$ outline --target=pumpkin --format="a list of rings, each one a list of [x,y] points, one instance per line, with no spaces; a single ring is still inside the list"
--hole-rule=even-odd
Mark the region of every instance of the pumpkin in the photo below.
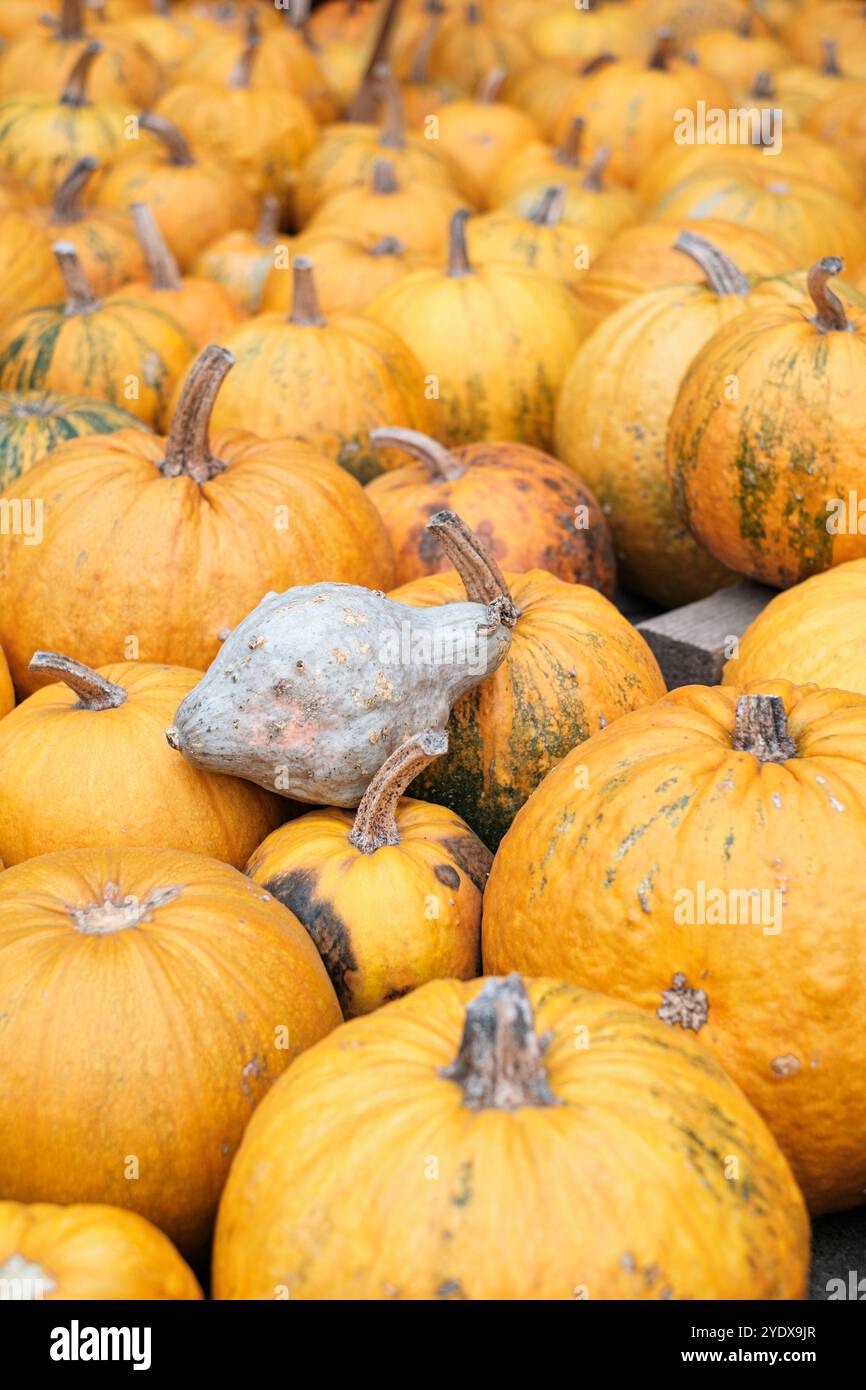
[[[795,54],[805,62],[813,61],[822,44],[828,40],[835,41],[845,56],[846,68],[859,77],[866,77],[866,26],[863,22],[862,8],[853,0],[831,0],[831,2],[808,6],[792,15],[784,27],[783,34],[785,41]]]
[[[695,358],[681,385],[668,427],[667,458],[676,506],[698,540],[729,568],[778,587],[787,587],[822,569],[866,554],[866,539],[845,518],[850,493],[862,493],[864,482],[863,436],[866,429],[866,309],[847,310],[826,282],[843,268],[840,260],[827,257],[814,265],[808,275],[809,307],[802,300],[773,307],[722,328]]]
[[[722,684],[738,686],[779,676],[796,684],[812,684],[866,694],[866,681],[864,616],[866,612],[866,559],[852,560],[812,577],[775,596],[740,637],[735,655],[725,663]]]
[[[194,1274],[164,1234],[152,1224],[133,1212],[98,1203],[68,1205],[0,1201],[0,1277],[4,1288],[11,1286],[25,1298],[50,1300],[201,1300],[203,1296]]]
[[[18,689],[28,694],[38,683],[27,667],[34,650],[42,644],[98,668],[123,658],[127,634],[134,636],[140,660],[205,669],[230,631],[267,591],[325,579],[387,587],[393,571],[390,545],[376,509],[349,474],[307,446],[290,440],[268,443],[247,432],[232,431],[209,442],[207,417],[232,358],[219,347],[203,352],[179,402],[167,441],[146,432],[120,432],[103,438],[71,441],[10,486],[5,497],[41,499],[45,532],[40,546],[21,544],[8,537],[0,548],[0,631]]]
[[[116,431],[145,427],[130,412],[109,403],[78,396],[59,395],[43,391],[0,392],[0,491],[67,440],[88,434],[109,434]]]
[[[758,6],[766,6],[766,0],[718,0],[713,4],[707,4],[705,0],[639,0],[639,15],[642,23],[656,29],[662,27],[670,31],[671,35],[684,45],[700,33],[722,27],[761,34],[767,32],[768,25],[757,13]]]
[[[504,73],[495,69],[482,84],[476,98],[452,101],[435,114],[435,124],[429,128],[452,171],[456,183],[465,201],[477,209],[490,206],[495,178],[526,145],[539,142],[540,130],[534,120],[524,111],[495,99]]]
[[[63,295],[63,280],[49,243],[45,239],[34,236],[33,219],[26,208],[4,210],[0,215],[0,326],[26,311],[44,303],[46,298],[57,299]]]
[[[351,187],[335,192],[322,203],[305,224],[309,233],[344,233],[348,230],[366,240],[376,241],[394,234],[414,252],[434,256],[443,255],[447,245],[449,221],[462,204],[452,186],[418,181],[407,185],[399,178],[392,160],[377,158],[373,162],[369,182],[366,186]]]
[[[588,988],[608,989],[678,1028],[693,1030],[762,1113],[783,1150],[814,1213],[860,1203],[866,1181],[866,1080],[851,1059],[859,1054],[864,993],[858,886],[866,869],[866,839],[858,806],[866,792],[866,696],[770,681],[739,688],[690,686],[676,690],[650,708],[624,717],[563,759],[519,814],[493,865],[484,902],[483,939],[485,970],[545,971]]]
[[[525,37],[511,29],[498,25],[494,16],[485,15],[478,4],[468,4],[455,8],[446,8],[430,55],[430,71],[434,77],[440,75],[449,78],[465,91],[473,91],[491,70],[500,68],[507,72],[516,71],[531,64],[533,57],[532,50]]]
[[[96,296],[102,296],[143,275],[145,270],[144,256],[137,240],[134,224],[128,212],[82,206],[82,197],[97,167],[97,160],[85,156],[75,163],[57,190],[49,207],[34,209],[30,214],[37,227],[46,233],[49,245],[58,240],[67,241],[75,247],[82,267]]]
[[[294,238],[291,248],[295,256],[310,259],[315,267],[315,283],[321,311],[326,315],[364,315],[367,306],[379,293],[417,270],[433,268],[437,262],[430,255],[410,249],[399,236],[361,237],[344,232],[311,229]],[[290,312],[294,295],[294,267],[288,253],[288,245],[284,245],[273,259],[262,293],[262,310],[268,312]]]
[[[827,40],[821,45],[822,59],[819,67],[809,63],[790,64],[774,72],[765,88],[767,98],[783,109],[785,122],[797,128],[805,124],[814,109],[820,104],[846,91],[857,88],[857,80],[844,74],[839,64],[838,47],[835,40]]]
[[[0,720],[14,708],[15,702],[14,690],[7,662],[2,647],[0,647]]]
[[[583,126],[582,118],[573,118],[569,125],[562,125],[561,114],[579,95],[587,68],[584,64],[569,66],[561,62],[540,61],[514,74],[507,75],[500,89],[500,95],[503,101],[527,114],[546,141],[558,146],[567,140],[575,119]],[[507,176],[507,164],[500,169],[495,178],[497,185],[501,176]],[[599,57],[598,64],[613,59]]]
[[[255,845],[282,820],[285,802],[246,783],[197,771],[167,745],[164,734],[180,701],[196,685],[201,673],[182,668],[133,662],[106,666],[97,671],[57,653],[36,652],[28,670],[55,681],[26,698],[0,726],[0,752],[4,767],[4,795],[0,815],[0,858],[7,866],[44,853],[71,848],[145,846],[194,851],[242,867]]]
[[[8,42],[26,32],[44,13],[44,0],[5,0],[0,15],[0,38]]]
[[[586,267],[599,245],[598,239],[588,237],[585,228],[562,220],[566,193],[565,186],[547,187],[524,216],[509,210],[494,210],[472,219],[467,227],[467,249],[475,265],[506,264],[535,269],[572,289],[577,289]]]
[[[688,44],[687,58],[696,62],[697,66],[725,84],[728,89],[738,97],[746,98],[759,75],[774,73],[790,61],[789,52],[783,44],[769,35],[751,32],[751,28],[742,31],[721,27],[706,29],[692,38]]]
[[[434,978],[472,979],[479,973],[481,897],[493,857],[459,817],[445,808],[404,796],[407,785],[432,761],[447,752],[447,736],[439,729],[413,736],[391,754],[373,778],[354,816],[340,809],[315,809],[272,833],[253,854],[245,872],[293,912],[308,931],[321,954],[346,1018],[368,1012]]]
[[[588,62],[603,53],[615,58],[646,57],[651,45],[651,36],[645,29],[639,17],[631,7],[613,6],[595,7],[582,12],[558,4],[529,22],[527,35],[535,52],[543,58]]]
[[[749,276],[775,275],[790,270],[790,258],[770,237],[745,226],[715,218],[660,220],[621,229],[591,264],[580,283],[579,300],[586,315],[595,323],[642,294],[668,285],[701,283],[704,273],[700,265],[677,247],[678,236],[686,232],[700,235],[729,257]]]
[[[291,1067],[253,1116],[226,1184],[216,1225],[212,1293],[217,1299],[508,1300],[798,1299],[804,1296],[809,1262],[809,1227],[801,1195],[767,1126],[702,1046],[625,1003],[552,980],[433,981],[369,1016],[345,1023]]]
[[[0,169],[0,214],[5,214],[7,210],[19,210],[35,206],[36,198],[29,188],[16,176]]]
[[[408,344],[427,373],[435,378],[445,420],[442,439],[448,446],[488,439],[521,441],[547,450],[552,440],[552,417],[555,400],[568,364],[589,328],[573,294],[549,277],[522,267],[493,264],[474,268],[467,255],[465,225],[468,214],[462,210],[452,217],[448,263],[444,272],[421,269],[377,295],[366,311],[369,317],[395,331]]]
[[[122,29],[145,47],[157,60],[167,86],[176,81],[185,60],[197,45],[212,39],[220,31],[213,22],[186,9],[171,8],[169,0],[151,0],[150,8],[140,13],[133,13],[122,20]]]
[[[554,147],[544,141],[534,141],[521,147],[491,182],[490,199],[494,206],[508,205],[513,197],[528,185],[539,184],[544,186],[558,184],[578,188],[587,171],[587,164],[581,157],[584,121],[577,116],[569,125],[560,143]]]
[[[832,146],[842,154],[861,164],[866,154],[866,107],[864,101],[866,78],[864,73],[864,81],[846,87],[834,96],[830,96],[815,106],[805,123],[806,130]]]
[[[372,36],[378,7],[377,0],[326,0],[314,9],[306,22],[305,31],[314,48],[337,41],[358,45],[362,45]]]
[[[0,1099],[0,1186],[8,1199],[20,1202],[104,1202],[131,1209],[157,1225],[188,1259],[200,1259],[206,1250],[221,1188],[247,1120],[267,1089],[293,1058],[339,1023],[341,1011],[313,942],[289,911],[235,869],[201,855],[165,849],[74,849],[38,857],[8,869],[0,877],[0,1004],[4,1017],[0,1055],[5,1082]],[[45,1068],[38,1058],[62,1056],[62,1067]]]
[[[425,378],[420,363],[395,333],[362,317],[338,317],[326,321],[321,315],[310,260],[297,256],[293,264],[293,306],[291,314],[259,314],[226,336],[223,342],[237,364],[214,406],[214,429],[246,428],[266,439],[300,438],[330,456],[363,482],[388,463],[369,444],[370,429],[392,422],[437,433],[440,420],[438,404],[425,396]]]
[[[370,436],[377,447],[390,446],[411,456],[415,462],[385,473],[368,484],[367,492],[382,515],[395,552],[395,581],[400,584],[449,569],[449,561],[426,528],[430,515],[441,510],[455,511],[482,540],[501,568],[518,572],[539,568],[569,582],[587,584],[612,597],[615,586],[615,562],[607,523],[595,496],[569,468],[533,447],[512,442],[469,444],[452,452],[425,435],[398,429],[378,429]]]
[[[260,307],[264,286],[269,273],[274,268],[276,248],[279,234],[279,205],[276,197],[270,196],[264,200],[257,225],[254,230],[234,229],[218,237],[201,252],[193,266],[194,277],[212,280],[226,290],[236,304],[247,313],[255,313]]]
[[[60,18],[56,29],[37,26],[10,44],[0,59],[0,96],[7,97],[23,92],[52,95],[88,44],[87,27],[84,22],[87,0],[60,0]],[[158,63],[150,52],[120,25],[100,24],[96,30],[101,52],[94,63],[89,85],[90,92],[96,100],[130,104],[134,107],[147,107],[158,97],[162,84],[162,74]]]
[[[439,34],[441,14],[431,9],[426,28],[416,37],[412,46],[404,46],[403,56],[395,55],[394,68],[400,79],[401,94],[407,127],[412,130],[433,130],[428,118],[437,114],[445,104],[464,98],[465,93],[450,76],[438,74],[434,79],[430,70],[431,53]]]
[[[578,182],[568,178],[558,184],[554,179],[549,186],[561,186],[564,190],[562,209],[563,220],[580,228],[580,243],[587,248],[585,257],[592,266],[599,251],[623,228],[635,223],[640,215],[640,206],[633,194],[622,186],[613,185],[605,179],[605,170],[609,156],[607,151],[600,150],[586,169],[581,171]],[[513,212],[525,217],[532,214],[545,190],[545,186],[538,183],[528,183],[512,194],[505,205]]]
[[[594,589],[565,582],[542,570],[503,575],[481,541],[463,527],[461,541],[474,561],[471,569],[464,564],[468,595],[487,602],[495,592],[509,591],[517,616],[508,655],[494,675],[455,704],[448,727],[449,757],[428,767],[414,787],[415,793],[457,811],[488,846],[494,850],[522,805],[551,767],[573,747],[627,711],[658,699],[666,690],[657,663],[645,641],[610,602]],[[400,602],[421,609],[455,600],[460,590],[457,578],[443,573],[406,584],[392,593]],[[429,523],[451,556],[455,545],[441,519],[450,513],[437,513]]]

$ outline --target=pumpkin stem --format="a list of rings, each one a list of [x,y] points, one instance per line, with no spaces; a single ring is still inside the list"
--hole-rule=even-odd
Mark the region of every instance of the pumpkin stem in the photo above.
[[[93,157],[85,156],[74,164],[54,194],[52,205],[52,223],[71,224],[82,220],[81,196],[98,165],[98,161]]]
[[[321,312],[316,288],[312,261],[307,257],[295,257],[292,264],[293,278],[293,290],[292,309],[287,322],[301,326],[323,326],[326,322]]]
[[[227,77],[227,87],[235,89],[248,89],[251,85],[254,65],[259,53],[261,38],[257,17],[254,11],[250,11],[247,24],[243,49]]]
[[[810,321],[823,333],[834,331],[847,331],[851,329],[843,304],[827,284],[829,278],[840,274],[844,268],[844,261],[837,257],[825,257],[813,265],[808,272],[807,281],[808,292],[816,308],[816,314]]]
[[[154,911],[178,898],[184,890],[179,884],[154,889],[146,898],[140,898],[134,894],[123,895],[123,891],[117,883],[106,882],[103,890],[104,896],[102,901],[68,907],[68,911],[77,930],[87,935],[103,935],[126,929],[134,928],[151,918]]]
[[[528,220],[541,227],[555,227],[561,219],[566,196],[566,189],[564,185],[547,187],[528,215]]]
[[[455,480],[463,476],[465,469],[445,446],[429,436],[417,431],[400,427],[379,427],[370,432],[370,441],[374,447],[399,449],[417,459],[425,465],[433,478],[440,480]]]
[[[481,21],[481,12],[478,3],[468,3],[465,8],[465,20],[468,25],[478,25]]]
[[[657,32],[655,46],[646,66],[653,70],[666,71],[673,56],[675,41],[673,31],[667,27]]]
[[[757,74],[754,81],[750,95],[757,100],[764,100],[768,101],[774,99],[775,91],[773,75],[768,71],[762,71]]]
[[[585,120],[576,115],[571,121],[567,130],[559,146],[554,150],[553,157],[557,163],[570,168],[578,168],[580,164],[580,155],[585,127]]]
[[[412,60],[407,82],[413,85],[422,85],[427,83],[429,79],[429,66],[432,50],[440,30],[442,10],[431,11],[431,22],[419,40]]]
[[[480,539],[455,513],[449,510],[441,510],[430,517],[427,529],[431,531],[461,578],[469,601],[487,605],[497,604],[497,617],[505,626],[513,627],[519,615],[501,570]]]
[[[179,167],[189,166],[195,163],[189,144],[180,129],[172,122],[162,115],[149,112],[139,116],[139,126],[153,134],[160,141],[172,165]]]
[[[280,209],[279,200],[273,195],[268,195],[263,200],[254,234],[254,238],[257,243],[266,247],[273,246],[279,233]]]
[[[381,238],[376,244],[369,248],[369,254],[378,257],[390,255],[399,256],[405,254],[407,249],[406,244],[397,237],[386,235]]]
[[[97,41],[90,41],[80,53],[69,72],[59,99],[61,105],[76,107],[88,105],[89,99],[86,92],[87,84],[94,60],[103,50],[103,45]]]
[[[440,1069],[440,1076],[461,1086],[464,1107],[472,1110],[495,1109],[514,1110],[527,1106],[551,1106],[559,1103],[551,1090],[544,1061],[549,1038],[536,1035],[531,1002],[521,976],[514,972],[506,978],[490,978],[467,1007],[461,1044],[454,1062]]]
[[[65,313],[70,316],[94,311],[100,307],[100,302],[94,293],[73,244],[65,241],[58,241],[52,247],[64,284],[66,298]]]
[[[236,360],[229,351],[216,345],[208,345],[190,369],[174,414],[166,443],[165,457],[157,466],[164,477],[186,476],[201,485],[223,471],[225,465],[210,454],[209,425],[215,401],[222,382]]]
[[[402,0],[384,0],[379,26],[365,70],[358,88],[346,114],[346,119],[351,122],[369,122],[374,119],[378,103],[379,82],[384,68],[387,64],[394,30]]]
[[[596,152],[592,159],[582,182],[582,186],[585,190],[593,192],[604,192],[604,174],[611,156],[611,150],[606,147],[601,147]]]
[[[406,144],[405,113],[400,85],[389,68],[382,75],[380,86],[384,103],[384,123],[379,139],[379,144],[384,147],[402,150]]]
[[[579,71],[579,75],[584,76],[589,76],[607,66],[619,61],[618,56],[608,51],[604,51],[583,64]]]
[[[447,274],[449,278],[464,278],[472,274],[473,270],[468,257],[465,226],[467,221],[471,214],[469,210],[461,209],[453,214],[449,228],[449,252]]]
[[[495,102],[507,75],[507,70],[503,67],[497,67],[488,72],[481,80],[477,90],[475,99],[478,104],[491,104]]]
[[[385,846],[397,846],[400,842],[396,818],[398,804],[408,785],[436,758],[446,754],[448,746],[448,734],[443,730],[429,730],[412,737],[399,746],[387,759],[372,779],[358,807],[353,825],[348,837],[350,843],[365,854],[371,854]]]
[[[393,163],[387,159],[376,159],[373,164],[372,179],[372,191],[378,195],[391,195],[400,192],[400,186]]]
[[[788,733],[785,707],[780,695],[747,694],[739,697],[736,704],[735,729],[733,745],[735,750],[749,753],[761,762],[782,762],[797,756],[796,745]]]
[[[143,203],[132,203],[130,207],[138,240],[141,246],[149,272],[151,289],[176,291],[182,289],[183,283],[177,264],[148,205]]]
[[[684,253],[700,267],[712,292],[719,296],[729,295],[748,296],[750,292],[749,282],[733,261],[715,245],[700,235],[687,231],[682,231],[674,243],[674,249]]]
[[[56,652],[40,650],[34,653],[27,668],[34,672],[46,671],[57,676],[79,697],[74,708],[98,711],[119,707],[128,699],[126,690],[80,662]]]
[[[81,40],[85,35],[84,22],[84,0],[61,0],[58,36],[61,40],[72,41]]]
[[[824,40],[822,44],[823,52],[823,61],[821,69],[822,74],[830,76],[842,76],[842,71],[838,59],[838,51],[836,42],[832,37]]]

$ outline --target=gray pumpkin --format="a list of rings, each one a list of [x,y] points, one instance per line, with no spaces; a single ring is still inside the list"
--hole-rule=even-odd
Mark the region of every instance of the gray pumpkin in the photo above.
[[[497,668],[509,649],[516,612],[499,569],[455,514],[440,511],[429,524],[462,575],[469,601],[420,610],[364,587],[325,582],[268,595],[229,636],[206,674],[180,705],[167,741],[193,764],[207,770],[241,777],[300,802],[348,807],[357,805],[374,774],[394,751],[420,728],[445,729],[453,703]]]

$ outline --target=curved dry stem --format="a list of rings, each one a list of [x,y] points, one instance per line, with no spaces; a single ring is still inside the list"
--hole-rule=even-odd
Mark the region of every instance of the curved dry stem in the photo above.
[[[59,653],[41,650],[34,653],[27,668],[34,672],[47,672],[58,677],[79,697],[73,708],[100,711],[119,707],[127,700],[127,691],[84,664]]]
[[[91,41],[81,52],[70,69],[59,99],[61,105],[81,107],[89,104],[87,87],[93,63],[98,55],[103,52],[103,45],[97,41]]]
[[[364,854],[371,854],[386,846],[397,846],[400,842],[396,814],[399,802],[409,784],[433,761],[448,751],[448,736],[444,730],[429,730],[409,738],[392,753],[372,779],[358,807],[353,825],[348,837],[350,842]]]
[[[750,286],[746,277],[739,269],[733,260],[707,239],[691,231],[681,231],[674,243],[674,249],[684,253],[700,267],[704,274],[708,286],[718,296],[730,295],[749,296]]]
[[[489,606],[497,603],[497,618],[506,626],[513,627],[519,615],[501,570],[480,539],[457,514],[449,510],[443,510],[431,515],[428,527],[457,571],[462,581],[469,601]]]
[[[546,227],[554,227],[559,223],[562,217],[567,191],[564,185],[547,187],[528,214],[528,220],[539,226]]]
[[[143,203],[132,203],[130,207],[138,240],[142,249],[150,278],[150,285],[153,290],[165,290],[178,291],[184,286],[177,263],[165,240],[149,206]]]
[[[786,714],[783,700],[778,695],[746,694],[737,698],[733,746],[735,750],[749,753],[761,762],[784,762],[797,756],[797,748],[788,731]]]
[[[82,266],[75,247],[71,242],[57,241],[52,248],[63,280],[66,298],[64,311],[68,315],[73,315],[92,312],[100,307],[100,301],[94,293],[87,276]]]
[[[67,41],[79,41],[85,36],[84,13],[84,0],[61,0],[58,37]]]
[[[530,999],[520,975],[515,973],[504,979],[491,978],[467,1007],[462,1038],[455,1062],[440,1069],[440,1076],[461,1086],[464,1107],[472,1110],[497,1109],[511,1111],[527,1106],[551,1106],[559,1103],[551,1090],[544,1059],[548,1038],[538,1038]]]
[[[370,440],[374,447],[399,449],[421,462],[426,466],[432,477],[445,481],[455,480],[463,476],[465,469],[445,446],[422,432],[400,427],[379,427],[370,432]]]
[[[186,138],[178,127],[164,116],[149,112],[139,116],[139,126],[153,134],[161,143],[172,165],[180,167],[193,165],[195,161]]]
[[[171,478],[185,476],[202,485],[224,470],[225,466],[210,453],[209,426],[214,404],[222,382],[234,363],[234,358],[228,350],[216,345],[209,345],[203,351],[190,370],[177,405],[167,439],[165,456],[158,467],[164,477]]]
[[[851,327],[842,303],[827,283],[830,278],[841,274],[844,269],[843,259],[836,257],[825,257],[813,265],[808,272],[807,281],[808,292],[816,309],[816,314],[810,321],[823,333],[834,331],[849,331]]]
[[[378,103],[378,86],[383,69],[387,66],[395,27],[399,14],[401,0],[384,0],[379,25],[366,67],[358,88],[348,108],[345,119],[351,122],[369,123],[374,119]]]
[[[471,215],[470,211],[466,209],[460,209],[453,214],[449,228],[449,244],[447,274],[449,278],[464,278],[474,273],[469,259],[466,238],[466,223]]]
[[[52,203],[52,222],[62,224],[71,224],[82,220],[83,214],[81,203],[83,193],[98,165],[98,161],[89,155],[77,160],[56,191]]]
[[[313,265],[310,258],[301,256],[295,258],[292,264],[293,280],[292,309],[287,322],[300,326],[321,326],[325,324],[325,320],[321,312],[316,288]]]
[[[400,150],[406,147],[406,133],[405,110],[400,85],[389,68],[380,79],[380,87],[384,108],[384,119],[378,142],[384,148]]]

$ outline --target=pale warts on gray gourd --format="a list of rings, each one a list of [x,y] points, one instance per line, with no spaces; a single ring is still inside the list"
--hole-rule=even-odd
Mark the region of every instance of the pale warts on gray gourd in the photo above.
[[[227,639],[204,677],[182,702],[167,736],[169,743],[197,767],[246,779],[297,801],[346,807],[357,806],[371,779],[388,757],[419,729],[445,729],[451,707],[461,695],[492,673],[507,655],[517,613],[501,572],[478,539],[453,512],[438,512],[428,524],[462,577],[468,601],[424,609],[410,607],[369,589],[349,584],[321,583],[267,595]]]

